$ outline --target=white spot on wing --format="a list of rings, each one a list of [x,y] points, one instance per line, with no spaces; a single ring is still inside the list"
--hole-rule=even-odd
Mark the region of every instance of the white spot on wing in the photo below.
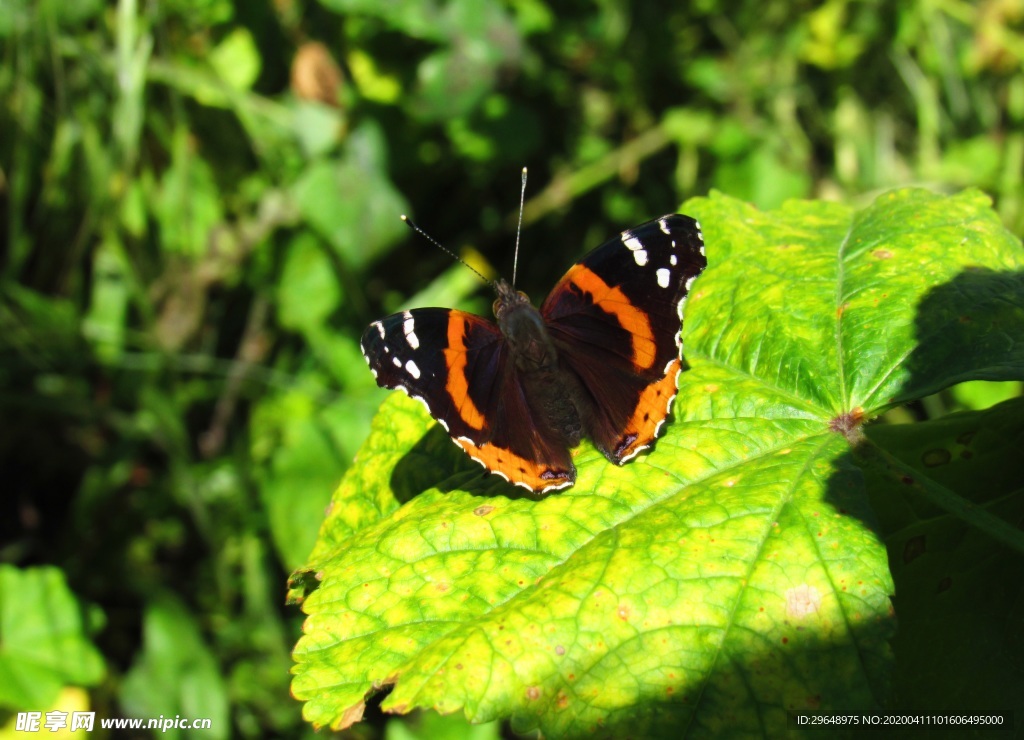
[[[385,330],[382,322],[378,321],[379,322],[374,322],[374,326],[375,325],[382,340],[385,338]]]
[[[415,322],[412,314],[408,311],[403,313],[404,320],[403,325],[403,331],[410,346],[413,350],[417,350],[419,348],[420,344],[414,330],[415,328]]]
[[[661,218],[658,222],[661,230],[665,235],[670,234],[670,230],[668,226],[667,222],[665,218]]]
[[[648,261],[648,253],[643,247],[642,242],[628,231],[622,233],[622,240],[625,246],[632,251],[634,255],[634,259],[638,265],[642,267],[646,265]]]
[[[656,270],[657,283],[662,289],[669,287],[670,276],[670,272],[668,268],[660,268]]]
[[[688,292],[690,289],[692,284],[696,278],[698,276],[694,275],[687,279],[685,283],[685,288]]]
[[[671,254],[670,257],[670,263],[672,266],[676,266],[678,262],[677,258],[675,254]]]
[[[406,370],[413,378],[418,379],[422,376],[419,369],[415,362],[408,360],[405,365]]]
[[[401,362],[397,357],[393,357],[392,359],[393,363],[396,367],[401,367]]]

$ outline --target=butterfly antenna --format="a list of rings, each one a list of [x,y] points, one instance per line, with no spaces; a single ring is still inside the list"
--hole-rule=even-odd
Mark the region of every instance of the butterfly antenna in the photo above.
[[[424,231],[404,214],[400,218],[412,229],[426,239],[477,275],[486,284],[491,285],[492,281],[489,280],[478,271],[453,252],[444,246],[439,242]]]
[[[516,283],[516,277],[518,262],[518,253],[523,215],[524,205],[525,191],[527,180],[527,168],[524,166],[522,170],[521,183],[521,191],[520,206],[515,246],[512,285],[514,287]]]

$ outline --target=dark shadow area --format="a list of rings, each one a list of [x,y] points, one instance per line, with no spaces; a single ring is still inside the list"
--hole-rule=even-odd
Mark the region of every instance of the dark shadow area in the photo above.
[[[1024,557],[983,530],[932,504],[918,482],[935,482],[985,512],[1020,529],[1024,523],[1024,437],[1024,399],[1014,399],[985,412],[958,413],[927,423],[902,426],[879,426],[868,431],[871,442],[896,457],[903,470],[875,466],[866,468],[867,494],[880,522],[896,587],[894,603],[900,628],[892,643],[897,659],[894,675],[893,706],[908,710],[974,712],[988,710],[1015,711],[1018,728],[1024,720],[1024,580]]]
[[[412,448],[396,463],[388,482],[398,502],[404,504],[424,491],[434,488],[446,493],[455,490],[475,489],[480,497],[503,496],[512,500],[524,498],[540,500],[550,494],[535,494],[519,486],[514,485],[487,471],[458,447],[440,425],[435,422]],[[474,484],[477,478],[481,479],[480,486]]]
[[[874,425],[866,430],[866,439],[839,461],[827,495],[828,502],[861,518],[885,543],[896,588],[893,603],[899,628],[891,640],[895,661],[885,708],[895,712],[959,713],[1013,712],[1017,729],[1024,723],[1024,556],[930,501],[921,482],[939,485],[1019,530],[1024,523],[1024,403],[1009,401],[1022,411],[967,412],[907,425]],[[965,380],[1024,380],[1024,272],[1004,272],[971,267],[926,294],[918,307],[915,331],[919,344],[907,359],[908,378],[890,399],[891,404],[909,403]],[[1015,732],[971,731],[935,727],[914,736],[1010,736]],[[850,467],[862,476],[867,497],[844,495]],[[833,428],[850,436],[842,422]]]
[[[934,393],[944,388],[966,380],[990,380],[999,381],[1024,379],[1024,272],[1002,272],[978,267],[966,269],[949,282],[929,290],[919,305],[915,323],[918,345],[907,359],[908,380],[892,399],[893,403],[912,401]]]
[[[389,485],[399,503],[404,504],[425,490],[447,484],[454,475],[461,474],[469,474],[474,468],[483,473],[482,469],[453,444],[450,438],[439,424],[433,421],[428,429],[412,448],[398,460],[390,474]]]

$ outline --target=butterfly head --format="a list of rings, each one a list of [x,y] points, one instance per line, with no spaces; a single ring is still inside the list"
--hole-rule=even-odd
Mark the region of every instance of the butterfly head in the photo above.
[[[524,292],[516,290],[510,283],[503,279],[499,279],[492,283],[497,296],[493,304],[493,312],[500,326],[503,321],[503,317],[507,317],[510,311],[514,311],[518,307],[524,305],[533,308],[529,298]]]
[[[510,349],[515,362],[522,370],[533,371],[549,369],[557,363],[557,358],[541,313],[533,306],[525,293],[516,290],[507,281],[499,280],[494,283],[498,298],[494,301],[494,312],[500,329]]]

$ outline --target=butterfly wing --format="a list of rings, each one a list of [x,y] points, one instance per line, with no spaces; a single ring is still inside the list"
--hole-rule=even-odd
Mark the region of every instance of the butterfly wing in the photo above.
[[[547,298],[540,310],[563,363],[581,379],[585,397],[580,403],[585,429],[598,448],[613,462],[621,464],[649,446],[658,435],[675,395],[680,368],[682,310],[692,282],[707,265],[700,225],[687,215],[671,214],[630,229],[603,244],[570,269]]]
[[[361,340],[361,349],[380,386],[404,391],[424,403],[432,417],[444,427],[455,443],[486,468],[513,483],[540,492],[567,487],[575,481],[575,471],[568,449],[546,425],[535,418],[524,394],[521,380],[513,363],[509,361],[507,345],[497,326],[475,315],[451,309],[427,308],[397,313],[369,325]]]

